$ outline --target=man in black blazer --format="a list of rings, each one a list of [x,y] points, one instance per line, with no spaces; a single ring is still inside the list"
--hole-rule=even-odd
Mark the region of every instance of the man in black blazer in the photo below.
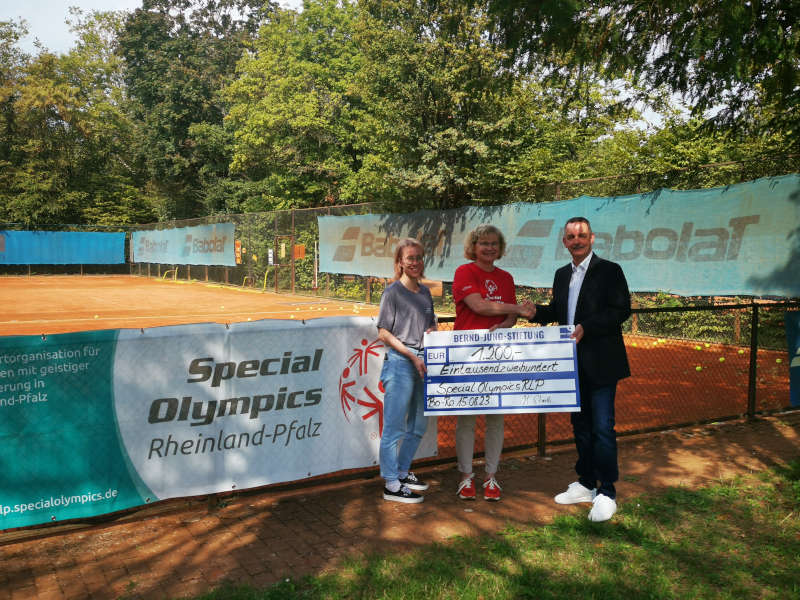
[[[602,521],[610,519],[617,510],[615,483],[618,479],[618,470],[614,407],[617,381],[631,375],[620,326],[631,315],[629,290],[622,270],[618,264],[600,258],[591,251],[595,238],[588,220],[582,217],[568,219],[564,229],[563,244],[572,256],[572,262],[556,271],[553,286],[553,297],[550,305],[536,305],[536,311],[531,321],[546,324],[554,322],[576,326],[572,337],[577,341],[578,371],[581,411],[570,413],[578,456],[575,468],[579,480],[569,485],[566,491],[557,495],[555,501],[562,504],[592,502],[589,520]]]

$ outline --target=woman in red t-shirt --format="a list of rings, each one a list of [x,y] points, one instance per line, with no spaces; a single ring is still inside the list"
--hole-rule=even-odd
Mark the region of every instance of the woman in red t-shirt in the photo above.
[[[521,305],[517,304],[513,276],[493,264],[504,255],[506,247],[505,238],[498,228],[488,224],[482,224],[469,233],[464,241],[464,256],[472,262],[459,266],[454,274],[453,291],[456,308],[455,330],[511,328],[519,316],[530,318],[533,314],[533,305],[529,301]],[[478,415],[458,415],[456,430],[456,448],[461,478],[457,492],[460,499],[473,500],[476,496],[472,467],[476,419]],[[502,414],[486,414],[485,445],[486,478],[483,484],[485,500],[500,500],[500,487],[495,478],[502,450],[504,431]]]

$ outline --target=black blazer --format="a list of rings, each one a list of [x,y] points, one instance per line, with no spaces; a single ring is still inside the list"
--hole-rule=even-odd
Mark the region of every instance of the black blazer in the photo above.
[[[579,377],[592,385],[609,385],[620,379],[631,376],[620,325],[631,315],[630,296],[626,280],[621,268],[618,264],[599,258],[595,253],[591,259],[579,294],[574,322],[583,326],[584,336],[577,344]],[[553,298],[549,305],[536,305],[536,314],[531,321],[543,324],[554,323],[567,324],[569,283],[573,272],[569,263],[556,271],[553,286]]]

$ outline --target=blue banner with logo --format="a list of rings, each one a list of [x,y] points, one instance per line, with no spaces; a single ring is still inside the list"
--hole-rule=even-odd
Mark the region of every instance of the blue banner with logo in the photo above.
[[[125,232],[77,232],[55,231],[27,231],[1,230],[0,235],[0,264],[10,265],[17,264],[120,264],[125,262]]]
[[[384,353],[373,318],[338,317],[305,321],[277,320],[230,324],[203,324],[128,330],[111,330],[47,336],[0,336],[0,530],[104,514],[168,498],[209,494],[302,479],[336,471],[377,465],[383,422],[383,393],[379,381]],[[435,421],[431,421],[416,456],[434,456],[437,450]]]
[[[790,405],[794,407],[800,407],[800,312],[795,311],[785,313],[785,324],[790,360]]]
[[[234,237],[234,223],[222,223],[217,224],[159,230],[139,231],[133,232],[131,245],[132,263],[146,263],[235,266]]]
[[[571,260],[561,241],[565,220],[580,215],[589,219],[595,234],[595,253],[620,264],[633,291],[662,291],[684,295],[771,295],[785,297],[800,297],[800,279],[797,275],[800,258],[800,175],[794,174],[717,188],[685,191],[663,190],[621,197],[582,197],[560,202],[515,204],[399,214],[318,217],[320,236],[320,270],[326,272],[390,277],[393,273],[393,251],[399,238],[417,237],[426,247],[426,278],[451,282],[457,266],[464,263],[463,244],[466,234],[481,223],[492,223],[504,233],[508,252],[496,264],[512,273],[517,284],[538,287],[551,287],[555,270]]]

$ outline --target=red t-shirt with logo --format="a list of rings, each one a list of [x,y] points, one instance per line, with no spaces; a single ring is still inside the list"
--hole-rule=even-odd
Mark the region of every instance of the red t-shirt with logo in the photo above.
[[[464,297],[477,292],[483,298],[491,301],[516,304],[515,286],[512,275],[496,266],[492,272],[483,271],[476,263],[472,262],[458,267],[455,272],[453,284],[453,296],[456,303],[456,316],[454,330],[487,329],[505,320],[506,315],[486,316],[478,314],[471,310],[464,301]]]

